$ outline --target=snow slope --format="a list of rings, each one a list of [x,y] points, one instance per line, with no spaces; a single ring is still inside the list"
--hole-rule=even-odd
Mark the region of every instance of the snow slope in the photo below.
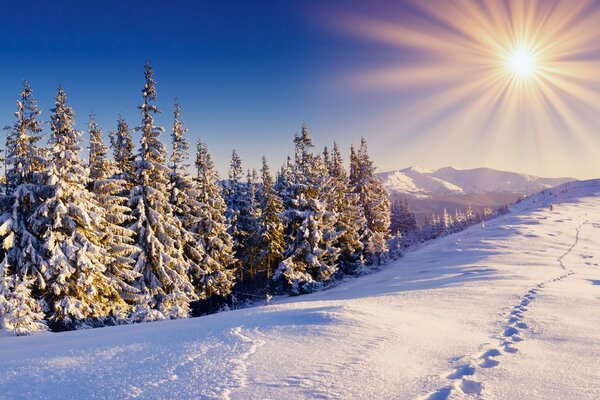
[[[417,198],[428,198],[435,194],[455,195],[462,194],[483,194],[493,192],[507,192],[523,194],[529,194],[573,180],[573,178],[542,178],[525,174],[501,171],[485,168],[468,169],[464,170],[448,167],[439,169],[434,171],[416,167],[411,167],[405,169],[377,174],[391,193],[407,195]]]
[[[600,246],[600,180],[569,183],[530,198],[514,206],[511,214],[442,239],[410,253],[378,273],[348,281],[333,289],[301,297],[280,299],[267,306],[222,313],[200,318],[25,337],[0,337],[0,399],[50,398],[237,399],[313,398],[376,399],[518,398],[539,399],[600,399]]]

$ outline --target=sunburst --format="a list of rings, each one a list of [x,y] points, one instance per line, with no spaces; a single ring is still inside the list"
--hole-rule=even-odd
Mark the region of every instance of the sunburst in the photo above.
[[[493,164],[501,159],[529,158],[530,166],[565,162],[582,151],[587,155],[581,159],[593,160],[600,156],[598,142],[600,94],[600,11],[595,1],[470,0],[420,1],[398,1],[398,14],[388,8],[385,16],[353,16],[343,19],[345,32],[400,50],[400,54],[410,54],[396,64],[352,73],[343,81],[369,90],[378,89],[410,93],[383,118],[400,120],[401,134],[420,133],[420,146],[430,150],[434,143],[444,149],[469,146]]]

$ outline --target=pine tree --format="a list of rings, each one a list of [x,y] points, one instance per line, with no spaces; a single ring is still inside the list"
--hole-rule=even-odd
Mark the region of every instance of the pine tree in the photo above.
[[[131,136],[131,131],[126,121],[119,115],[117,122],[117,131],[110,131],[110,137],[111,147],[113,150],[113,157],[116,167],[117,177],[125,182],[127,190],[131,188],[135,176],[134,165],[135,158],[134,153],[134,147]]]
[[[201,277],[204,272],[201,265],[205,255],[200,235],[197,229],[202,217],[197,184],[188,171],[189,153],[190,145],[185,137],[187,130],[180,119],[181,113],[181,107],[176,99],[174,110],[174,120],[172,128],[172,153],[170,157],[169,190],[169,201],[173,208],[174,215],[180,222],[185,233],[185,237],[183,245],[184,255],[190,264],[189,277]],[[195,293],[200,298],[204,298],[206,294],[200,285],[195,285]]]
[[[49,142],[51,158],[48,165],[47,184],[53,192],[36,211],[36,217],[47,220],[47,228],[43,236],[46,258],[49,268],[45,273],[50,283],[45,297],[49,308],[49,320],[70,327],[85,326],[93,320],[102,320],[117,313],[123,301],[120,297],[113,283],[105,274],[110,257],[102,245],[102,234],[104,227],[103,211],[98,205],[94,196],[86,188],[89,182],[88,173],[79,156],[81,132],[74,129],[74,112],[67,104],[64,90],[59,87],[51,117],[51,126],[52,134]]]
[[[328,167],[328,173],[331,180],[331,188],[328,192],[330,197],[331,208],[338,216],[336,220],[335,227],[338,236],[333,245],[340,250],[339,260],[342,270],[346,273],[353,273],[357,267],[361,264],[361,256],[363,249],[363,243],[361,242],[360,229],[366,222],[363,213],[363,211],[358,202],[358,196],[352,192],[349,182],[348,174],[344,168],[341,153],[335,142],[332,153],[330,157],[327,151],[324,152],[324,161]]]
[[[251,293],[256,292],[257,268],[257,262],[259,251],[259,242],[258,221],[261,214],[261,210],[258,203],[257,182],[258,178],[256,170],[247,170],[247,178],[245,186],[245,200],[239,214],[238,222],[239,228],[245,232],[243,246],[239,254],[241,264],[246,272],[248,281],[246,286]]]
[[[128,201],[127,197],[123,196],[123,189],[126,185],[126,181],[114,173],[114,164],[106,157],[108,149],[104,143],[102,132],[91,115],[89,124],[90,144],[89,154],[90,190],[94,194],[99,205],[103,209],[105,224],[103,228],[101,241],[103,247],[107,249],[110,257],[106,265],[106,274],[118,291],[121,298],[131,305],[137,300],[139,290],[132,285],[135,279],[139,278],[139,274],[133,271],[133,256],[139,251],[134,245],[134,232],[126,227],[131,221],[131,209],[127,206]],[[122,302],[117,302],[114,312],[114,316],[117,320],[122,321],[129,317],[130,307]]]
[[[35,280],[34,293],[35,298],[46,288],[45,265],[40,246],[39,238],[43,231],[45,221],[31,217],[46,195],[42,184],[45,166],[44,151],[37,146],[37,142],[42,138],[41,131],[41,124],[37,119],[40,113],[37,107],[37,103],[33,96],[33,91],[25,80],[23,89],[17,102],[16,121],[13,126],[7,127],[6,164],[6,176],[7,194],[2,199],[2,226],[0,230],[0,238],[3,242],[3,253],[12,270],[23,281]]]
[[[417,223],[414,214],[410,210],[407,200],[401,201],[400,199],[396,199],[393,203],[391,209],[391,215],[390,230],[393,235],[400,234],[405,237],[409,235],[409,233],[417,231]]]
[[[44,315],[41,311],[39,304],[32,296],[30,288],[31,281],[24,280],[16,275],[12,276],[7,276],[5,268],[5,273],[0,278],[0,315],[2,318],[2,326],[16,336],[28,335],[35,332],[42,331],[47,329],[45,322],[43,321]]]
[[[279,264],[283,259],[283,253],[285,244],[284,231],[284,224],[280,214],[284,211],[283,202],[275,190],[273,180],[265,157],[263,155],[261,172],[262,178],[262,186],[259,195],[259,203],[261,212],[257,222],[257,231],[258,235],[257,246],[258,252],[256,262],[256,269],[265,276],[266,295],[270,295],[269,285],[275,270]]]
[[[20,98],[17,102],[17,110],[15,113],[17,120],[13,126],[6,127],[7,132],[6,149],[6,163],[8,167],[5,172],[6,178],[7,194],[12,194],[18,185],[39,182],[40,175],[44,169],[45,161],[42,151],[36,144],[43,138],[41,122],[36,119],[41,113],[37,106],[37,102],[33,95],[33,91],[26,80],[23,84],[23,90],[20,94]]]
[[[366,220],[366,225],[362,235],[364,247],[368,261],[373,264],[379,264],[384,260],[385,254],[388,250],[387,242],[390,237],[389,233],[390,217],[390,202],[388,193],[375,175],[375,170],[368,154],[366,140],[362,138],[360,147],[357,153],[352,147],[351,150],[350,181],[353,192],[357,194]]]
[[[183,246],[185,242],[184,232],[178,219],[174,217],[173,208],[167,199],[169,183],[166,161],[166,148],[160,140],[160,136],[164,129],[154,124],[154,115],[160,111],[154,103],[157,96],[151,64],[147,62],[145,68],[145,84],[142,91],[143,103],[139,106],[142,116],[142,125],[136,128],[142,135],[138,159],[134,164],[136,185],[131,192],[130,204],[135,222],[130,227],[135,233],[136,244],[140,251],[135,260],[135,271],[140,274],[134,285],[142,294],[132,317],[134,321],[141,321],[171,318],[181,318],[189,316],[189,303],[195,299],[194,291],[188,275],[190,268],[189,262],[184,257]]]
[[[229,171],[229,179],[224,185],[223,192],[227,210],[225,215],[229,226],[229,233],[233,239],[236,262],[235,268],[237,272],[237,286],[243,286],[245,278],[247,274],[247,258],[245,253],[246,247],[247,237],[249,233],[250,226],[248,226],[249,212],[249,207],[248,186],[242,182],[242,161],[234,148],[232,153]]]
[[[226,206],[222,196],[218,176],[215,170],[211,155],[204,143],[198,141],[195,165],[197,171],[196,182],[198,189],[200,206],[199,211],[199,218],[195,231],[198,235],[204,251],[204,257],[201,264],[202,268],[201,274],[197,275],[194,280],[195,285],[204,293],[203,297],[220,296],[225,296],[231,293],[235,279],[234,277],[235,259],[233,251],[233,241],[228,232],[228,228],[224,214],[226,210]]]
[[[442,235],[445,235],[453,233],[452,232],[453,221],[451,215],[448,213],[446,208],[444,208],[442,214],[440,222],[441,222],[441,229]]]
[[[294,295],[311,291],[320,286],[320,282],[329,280],[338,267],[337,259],[339,251],[333,245],[338,236],[334,227],[337,217],[335,212],[327,209],[327,198],[330,187],[330,180],[322,157],[314,155],[311,150],[313,146],[307,126],[303,125],[300,135],[295,136],[295,162],[293,166],[293,179],[290,189],[290,203],[292,207],[285,210],[287,224],[286,229],[286,235],[289,239],[284,254],[284,259],[279,265],[273,277],[281,289],[285,289]]]
[[[471,203],[469,203],[467,208],[465,212],[465,217],[467,226],[473,225],[473,224],[477,223],[477,219],[474,211],[471,205]]]
[[[2,315],[4,328],[10,331],[13,335],[18,336],[28,335],[32,333],[46,330],[46,325],[43,320],[44,314],[40,309],[40,304],[31,296],[31,281],[24,281],[19,277],[13,275],[11,293]]]

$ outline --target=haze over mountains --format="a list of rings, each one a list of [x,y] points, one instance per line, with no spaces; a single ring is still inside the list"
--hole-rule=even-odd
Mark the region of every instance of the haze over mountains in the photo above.
[[[449,167],[433,170],[417,167],[410,167],[401,170],[378,173],[379,177],[393,198],[407,199],[411,208],[415,213],[419,221],[423,220],[424,216],[440,212],[445,208],[452,213],[456,208],[463,209],[469,204],[476,209],[487,207],[495,208],[515,201],[521,197],[541,191],[575,179],[567,177],[563,178],[544,178],[526,174],[496,170],[488,168],[460,169]]]

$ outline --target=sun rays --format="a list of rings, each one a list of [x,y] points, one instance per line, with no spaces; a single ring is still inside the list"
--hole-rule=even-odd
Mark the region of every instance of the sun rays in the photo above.
[[[598,132],[600,97],[600,13],[594,2],[498,0],[415,1],[398,2],[399,13],[391,12],[377,16],[355,15],[344,19],[343,26],[345,32],[406,54],[396,63],[354,72],[345,76],[344,82],[360,89],[409,92],[411,96],[389,112],[388,119],[394,117],[402,120],[403,133],[418,130],[422,140],[434,138],[449,145],[463,142],[473,145],[495,146],[496,151],[508,152],[517,142],[529,149],[532,162],[549,162],[552,153],[564,149],[565,142],[572,142],[571,151],[600,143],[593,135]]]

